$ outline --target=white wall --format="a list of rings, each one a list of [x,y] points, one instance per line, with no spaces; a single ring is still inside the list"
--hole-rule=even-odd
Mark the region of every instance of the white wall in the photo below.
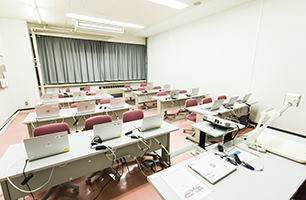
[[[173,88],[187,89],[190,91],[192,87],[201,86],[201,92],[209,92],[214,99],[221,94],[226,94],[227,96],[238,95],[242,96],[249,91],[254,93],[250,99],[260,103],[252,109],[253,119],[258,122],[259,116],[258,111],[273,107],[278,110],[281,106],[286,93],[298,93],[304,95],[304,88],[306,84],[304,64],[305,66],[306,31],[305,22],[306,14],[303,10],[306,6],[306,0],[265,0],[263,10],[256,54],[254,53],[258,23],[260,14],[261,0],[257,0],[252,2],[189,24],[160,34],[149,38],[148,43],[148,80],[153,81],[155,85],[162,85],[166,83],[171,83]],[[300,134],[306,135],[306,128],[303,124],[303,115],[306,111],[306,104],[303,99],[299,108],[291,108],[280,118],[274,121],[272,126]],[[256,55],[254,65],[252,59]]]
[[[35,105],[39,99],[39,95],[36,76],[31,45],[30,41],[30,37],[28,32],[27,25],[25,21],[12,20],[4,19],[0,19],[0,54],[3,54],[8,75],[10,86],[9,88],[0,91],[0,108],[1,112],[0,119],[0,126],[11,115],[19,108],[24,106],[25,99],[31,105]]]

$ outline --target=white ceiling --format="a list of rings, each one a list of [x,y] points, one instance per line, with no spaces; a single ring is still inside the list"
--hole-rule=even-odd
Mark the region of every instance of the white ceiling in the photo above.
[[[159,33],[191,22],[234,7],[244,4],[254,0],[179,0],[182,2],[189,4],[189,6],[182,10],[178,10],[150,2],[146,0],[36,0],[39,12],[42,20],[42,24],[51,27],[73,28],[76,19],[66,17],[66,13],[73,13],[111,20],[141,25],[146,27],[142,29],[131,28],[125,27],[125,36],[131,36],[148,37]],[[0,18],[14,19],[26,21],[31,24],[38,24],[28,0],[0,0]],[[203,2],[198,7],[192,4],[197,1]]]

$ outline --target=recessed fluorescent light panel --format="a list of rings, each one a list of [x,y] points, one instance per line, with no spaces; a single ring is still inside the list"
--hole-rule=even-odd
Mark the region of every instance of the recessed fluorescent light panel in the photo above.
[[[144,28],[144,26],[140,25],[133,24],[122,22],[116,21],[112,21],[105,19],[98,18],[92,17],[81,15],[71,13],[67,13],[67,17],[74,18],[79,20],[83,20],[91,22],[96,22],[101,23],[114,25],[128,27],[140,29]]]
[[[84,28],[93,29],[104,31],[107,31],[117,33],[124,33],[124,29],[125,28],[112,26],[99,24],[84,22],[78,22],[78,27]]]
[[[29,2],[32,8],[36,19],[39,24],[41,24],[42,21],[41,20],[40,14],[39,14],[36,2],[35,0],[29,0]]]
[[[188,5],[189,4],[185,4],[185,3],[174,0],[147,0],[149,1],[160,4],[166,6],[180,10],[181,10],[187,7]]]

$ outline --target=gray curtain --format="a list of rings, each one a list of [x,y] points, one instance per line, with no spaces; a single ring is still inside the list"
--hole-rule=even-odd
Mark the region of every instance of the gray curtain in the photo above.
[[[118,81],[141,80],[146,80],[146,46],[144,45],[118,43],[99,41],[66,38],[37,35],[37,47],[40,60],[43,79],[45,84],[59,84],[80,83],[97,82]]]

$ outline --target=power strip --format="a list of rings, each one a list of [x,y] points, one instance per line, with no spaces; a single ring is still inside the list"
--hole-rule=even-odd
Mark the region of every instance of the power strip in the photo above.
[[[131,154],[126,154],[126,155],[119,157],[116,158],[116,162],[120,163],[121,161],[121,163],[125,161],[128,162],[126,161],[131,160],[135,158],[135,156]]]

